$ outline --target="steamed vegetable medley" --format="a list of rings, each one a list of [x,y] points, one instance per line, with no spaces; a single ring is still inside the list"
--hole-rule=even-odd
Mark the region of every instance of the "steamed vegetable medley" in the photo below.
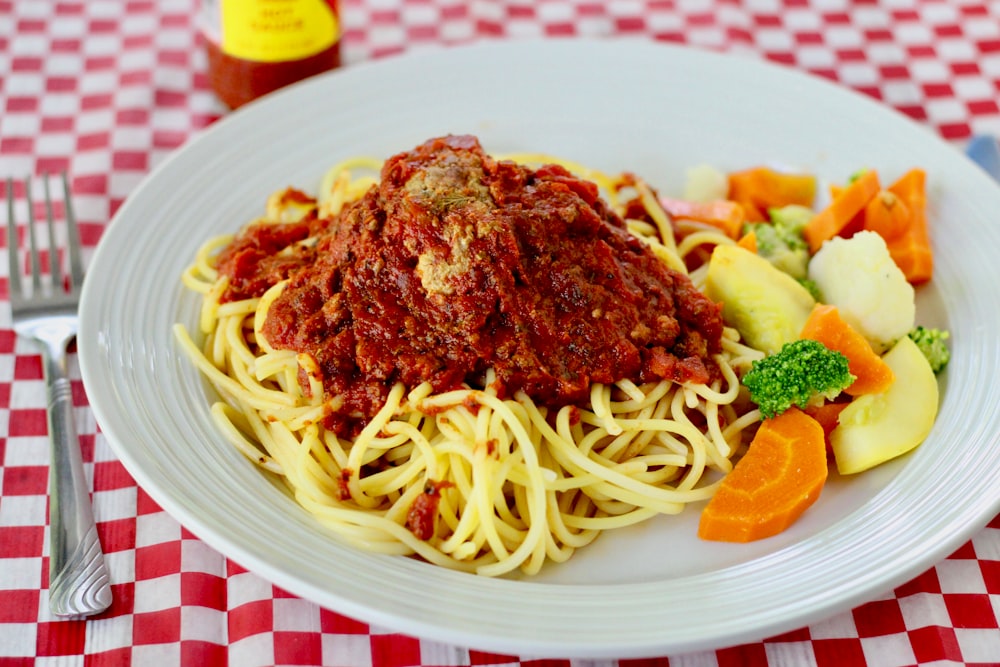
[[[782,173],[762,166],[727,175],[701,166],[691,173],[683,204],[665,198],[664,205],[677,219],[684,211],[719,212],[725,216],[701,215],[697,222],[722,228],[735,242],[714,248],[703,273],[705,294],[722,305],[724,319],[751,346],[765,353],[740,378],[749,399],[760,409],[762,421],[748,449],[702,512],[699,534],[703,539],[742,542],[771,536],[787,528],[818,498],[832,465],[840,475],[857,474],[912,450],[928,436],[939,408],[937,377],[949,360],[948,332],[916,323],[915,289],[932,279],[933,259],[927,227],[924,171],[914,168],[886,186],[876,170],[864,170],[830,189],[828,203],[814,208],[819,184],[812,175]]]

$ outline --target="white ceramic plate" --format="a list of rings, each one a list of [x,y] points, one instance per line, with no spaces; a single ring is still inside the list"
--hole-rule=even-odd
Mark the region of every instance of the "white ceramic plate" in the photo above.
[[[230,116],[174,154],[131,195],[103,236],[85,287],[79,343],[82,374],[99,423],[126,468],[158,503],[214,548],[293,593],[360,620],[427,638],[488,650],[526,655],[623,658],[711,648],[758,639],[813,622],[882,594],[944,558],[1000,510],[1000,461],[996,331],[1000,190],[955,149],[881,105],[822,81],[761,62],[642,42],[559,41],[498,43],[428,52],[348,68],[299,85]],[[834,479],[803,519],[781,536],[748,545],[704,544],[695,538],[697,510],[606,535],[562,565],[549,567],[533,580],[490,580],[440,569],[411,559],[374,556],[342,545],[218,436],[209,418],[203,380],[173,344],[171,324],[195,322],[197,299],[180,288],[179,275],[205,237],[234,230],[261,210],[267,193],[289,184],[314,189],[325,168],[346,155],[365,154],[384,157],[448,132],[477,134],[490,152],[537,151],[559,154],[609,171],[632,169],[669,193],[679,192],[686,169],[701,162],[732,170],[767,162],[794,166],[838,182],[861,167],[876,167],[887,181],[913,165],[927,168],[937,268],[933,284],[920,290],[918,320],[952,331],[953,359],[946,373],[939,419],[928,441],[912,455],[852,479]]]

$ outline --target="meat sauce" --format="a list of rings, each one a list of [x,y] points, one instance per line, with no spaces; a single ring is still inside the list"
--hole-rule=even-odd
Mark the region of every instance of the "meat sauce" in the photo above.
[[[624,221],[601,200],[596,186],[552,165],[533,169],[487,156],[474,136],[446,136],[390,158],[383,166],[380,183],[331,221],[312,216],[298,223],[255,225],[245,228],[219,258],[219,272],[231,278],[226,300],[260,295],[269,285],[288,277],[288,284],[269,309],[262,331],[272,346],[310,354],[319,365],[325,390],[344,399],[342,410],[329,416],[327,426],[344,435],[354,434],[380,408],[394,382],[412,388],[427,380],[437,392],[468,385],[483,386],[488,368],[495,372],[495,388],[502,398],[523,391],[538,403],[550,406],[586,404],[591,384],[621,380],[707,382],[720,374],[710,356],[721,351],[722,320],[719,306],[700,293],[685,275],[670,269],[625,228]],[[296,244],[314,236],[315,244]]]

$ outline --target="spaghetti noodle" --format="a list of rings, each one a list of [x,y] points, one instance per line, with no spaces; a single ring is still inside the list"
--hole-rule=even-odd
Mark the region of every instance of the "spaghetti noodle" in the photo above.
[[[379,169],[376,161],[354,160],[333,167],[324,179],[317,200],[290,189],[271,195],[264,217],[252,224],[270,231],[256,246],[254,284],[234,287],[232,270],[220,271],[220,256],[231,262],[234,236],[214,238],[205,243],[182,278],[185,285],[203,296],[197,343],[182,324],[174,326],[178,342],[219,394],[210,411],[226,438],[257,465],[283,478],[297,501],[346,542],[380,553],[413,555],[435,564],[488,576],[537,573],[546,561],[563,562],[606,530],[634,524],[659,514],[679,514],[687,504],[710,498],[720,476],[729,471],[761,417],[740,394],[739,372],[763,354],[740,343],[735,330],[723,329],[716,350],[704,353],[711,372],[685,358],[664,364],[665,351],[649,355],[648,365],[665,377],[649,377],[649,370],[605,382],[586,380],[582,397],[561,379],[553,385],[494,361],[450,384],[440,376],[409,384],[394,374],[367,405],[349,385],[331,386],[329,361],[321,354],[286,345],[269,322],[280,299],[303,285],[295,270],[314,264],[317,245],[327,246],[329,220],[341,221],[380,185],[378,177],[357,175]],[[692,255],[707,246],[733,242],[718,232],[680,225],[662,212],[650,187],[633,176],[613,177],[563,162],[600,186],[612,219],[625,209],[623,198],[630,191],[646,214],[622,221],[629,235],[677,277],[678,284],[699,287],[699,271],[688,274]],[[441,266],[424,265],[424,286],[440,287]],[[545,156],[514,156],[510,163],[558,162]],[[363,384],[361,393],[370,397],[372,384]]]

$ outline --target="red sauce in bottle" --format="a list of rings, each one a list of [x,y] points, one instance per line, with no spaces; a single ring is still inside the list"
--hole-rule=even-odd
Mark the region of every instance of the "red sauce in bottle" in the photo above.
[[[201,18],[207,53],[209,82],[213,90],[226,105],[233,109],[285,86],[340,66],[340,26],[336,0],[203,0]]]

